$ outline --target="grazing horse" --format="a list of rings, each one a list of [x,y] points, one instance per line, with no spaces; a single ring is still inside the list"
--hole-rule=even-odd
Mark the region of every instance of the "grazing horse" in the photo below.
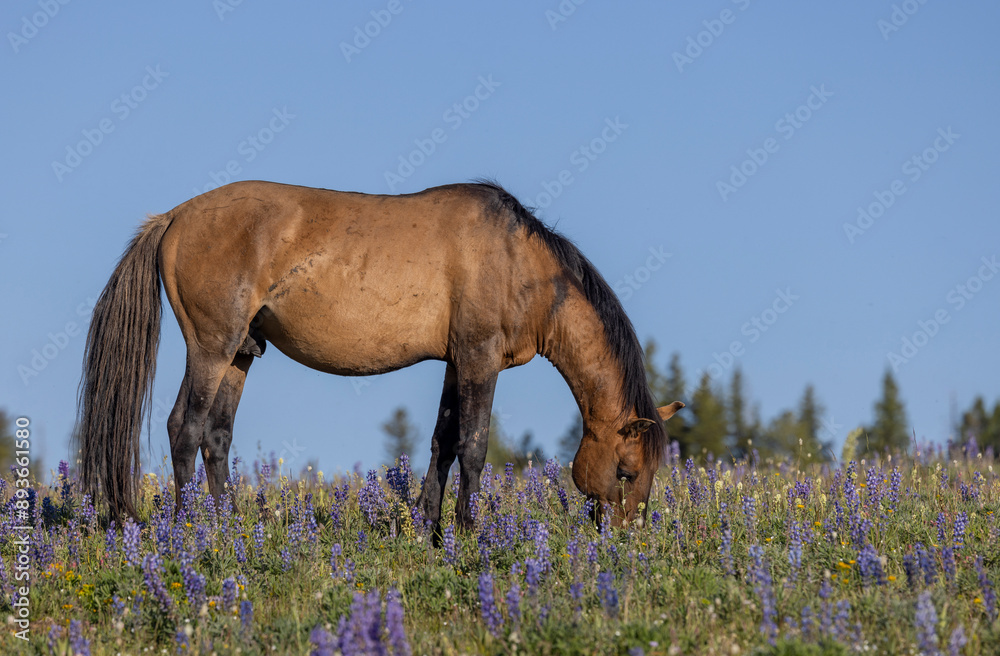
[[[324,372],[353,376],[380,374],[432,359],[447,363],[428,470],[419,501],[425,518],[438,530],[446,477],[456,457],[461,469],[456,515],[459,527],[471,528],[470,495],[479,492],[495,387],[500,371],[527,363],[538,353],[552,362],[569,385],[583,416],[583,437],[572,467],[573,482],[600,507],[612,505],[616,524],[642,516],[667,441],[663,421],[684,404],[656,408],[646,380],[641,346],[620,302],[601,275],[570,241],[545,226],[507,191],[492,182],[449,185],[400,196],[370,195],[254,181],[233,183],[196,197],[163,214],[149,217],[134,236],[94,308],[85,351],[78,426],[84,487],[107,501],[113,518],[135,513],[141,427],[150,401],[160,329],[161,281],[187,345],[184,379],[167,425],[177,496],[194,475],[197,452],[202,451],[210,493],[219,498],[229,477],[228,458],[234,417],[250,365],[269,343],[299,363]]]

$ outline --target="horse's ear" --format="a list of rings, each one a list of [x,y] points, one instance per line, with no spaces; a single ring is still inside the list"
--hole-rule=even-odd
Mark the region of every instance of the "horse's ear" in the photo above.
[[[658,413],[662,421],[666,421],[676,413],[676,412],[685,407],[683,402],[676,401],[668,405],[658,408]]]
[[[637,418],[628,423],[621,429],[620,433],[626,441],[637,438],[656,423],[650,419],[642,418]]]

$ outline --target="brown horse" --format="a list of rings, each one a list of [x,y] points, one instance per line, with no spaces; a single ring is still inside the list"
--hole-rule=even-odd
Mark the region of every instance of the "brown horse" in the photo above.
[[[177,495],[194,474],[197,451],[202,450],[210,492],[218,498],[229,476],[228,455],[234,418],[249,367],[269,342],[291,358],[314,369],[341,375],[373,375],[434,358],[448,363],[428,468],[420,501],[425,518],[438,529],[446,476],[456,457],[462,467],[456,513],[459,527],[471,526],[469,496],[479,490],[497,374],[541,354],[555,365],[570,386],[584,419],[583,437],[571,471],[577,487],[601,506],[611,504],[618,523],[641,515],[667,442],[662,421],[684,405],[678,402],[657,410],[645,379],[642,350],[629,320],[607,282],[571,242],[546,227],[501,186],[487,182],[444,186],[402,196],[367,195],[260,182],[239,182],[205,193],[145,222],[122,257],[96,305],[88,335],[81,388],[79,436],[85,488],[108,501],[112,517],[134,513],[141,427],[150,399],[159,336],[161,280],[188,347],[185,375],[167,426]]]

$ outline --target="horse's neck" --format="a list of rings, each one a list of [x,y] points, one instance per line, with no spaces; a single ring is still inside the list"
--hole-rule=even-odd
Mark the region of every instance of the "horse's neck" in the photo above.
[[[614,422],[621,414],[621,390],[622,380],[621,367],[606,341],[604,327],[590,303],[574,294],[563,306],[551,322],[544,340],[541,354],[553,364],[565,379],[578,403],[585,424]]]

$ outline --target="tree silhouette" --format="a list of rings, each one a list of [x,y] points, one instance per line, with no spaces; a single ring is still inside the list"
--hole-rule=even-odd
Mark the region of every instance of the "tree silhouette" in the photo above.
[[[875,405],[875,422],[867,431],[867,437],[860,440],[859,448],[861,455],[904,452],[909,448],[910,438],[904,405],[899,395],[899,388],[891,372],[887,370],[883,379],[882,397]]]
[[[405,454],[412,456],[418,442],[418,432],[416,426],[410,421],[408,413],[405,407],[400,406],[394,410],[391,418],[382,425],[382,430],[386,433],[385,452],[387,464],[394,464],[400,455]]]

